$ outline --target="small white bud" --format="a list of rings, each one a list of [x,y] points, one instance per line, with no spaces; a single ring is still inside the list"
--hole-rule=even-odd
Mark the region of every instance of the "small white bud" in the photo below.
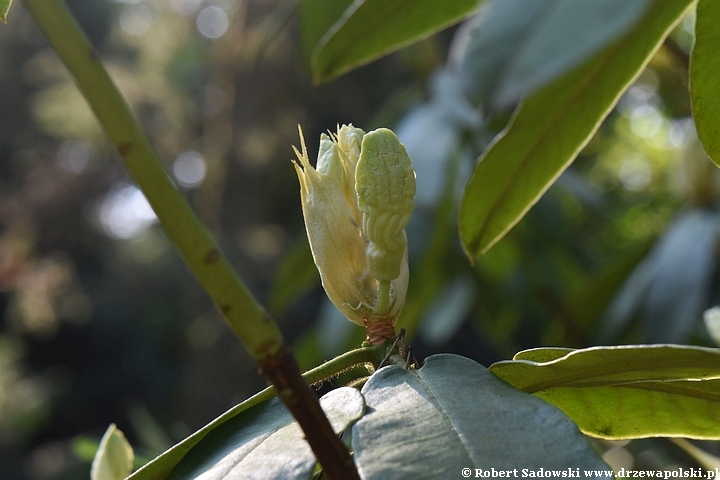
[[[334,305],[352,322],[368,327],[368,339],[376,344],[394,336],[393,327],[404,306],[409,278],[407,255],[407,240],[404,229],[408,222],[413,209],[415,190],[415,177],[410,160],[403,146],[391,130],[381,129],[367,134],[351,125],[342,125],[335,134],[322,135],[316,169],[310,165],[301,130],[301,151],[295,150],[299,164],[295,165],[300,183],[302,204],[307,234],[315,263],[319,270],[323,286]]]

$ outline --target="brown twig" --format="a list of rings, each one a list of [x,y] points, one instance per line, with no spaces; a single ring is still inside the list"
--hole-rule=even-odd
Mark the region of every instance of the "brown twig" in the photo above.
[[[327,418],[324,414],[317,398],[310,390],[301,375],[298,364],[288,348],[284,348],[276,354],[268,357],[260,363],[262,372],[277,388],[279,397],[297,420],[305,434],[307,440],[328,478],[335,480],[360,480],[359,475],[347,449],[333,430]]]

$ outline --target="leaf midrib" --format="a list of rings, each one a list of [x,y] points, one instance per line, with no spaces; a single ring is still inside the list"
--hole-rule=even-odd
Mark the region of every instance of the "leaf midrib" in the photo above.
[[[618,368],[614,363],[612,368],[602,367],[587,369],[577,373],[562,374],[558,375],[551,379],[529,384],[519,388],[528,393],[534,393],[552,388],[567,387],[573,387],[582,388],[585,386],[577,385],[572,385],[582,380],[587,380],[608,375],[632,372],[649,372],[673,369],[696,368],[701,368],[701,366],[696,365],[679,365],[669,366],[661,364],[657,366],[657,359],[651,359],[644,362],[635,363],[624,368]],[[599,380],[592,384],[586,384],[587,387],[594,386],[609,386],[642,382],[655,382],[659,383],[672,381],[671,379],[659,380],[647,379],[649,380]],[[720,378],[720,371],[715,375],[709,375],[706,378],[698,379],[700,381]],[[679,378],[676,380],[691,380],[688,378]],[[526,365],[532,365],[522,361],[514,363],[523,363]],[[543,368],[541,365],[535,368]]]
[[[500,205],[505,199],[510,191],[517,181],[520,172],[527,164],[532,156],[540,147],[550,135],[550,133],[562,120],[565,114],[577,100],[586,90],[593,79],[596,72],[603,67],[613,58],[607,53],[614,52],[624,44],[627,36],[623,39],[619,39],[612,45],[603,51],[600,57],[605,57],[603,61],[594,60],[599,63],[588,73],[585,80],[581,83],[581,87],[570,97],[563,107],[552,119],[552,121],[547,123],[546,127],[524,156],[511,175],[511,181],[502,190],[495,201],[491,206],[486,216],[486,220],[473,241],[472,246],[473,253],[476,255],[483,236],[487,230]],[[592,130],[585,140],[579,145],[575,151],[575,155],[585,146],[602,121],[595,124]],[[516,224],[523,212],[519,215],[516,215],[514,219],[502,233],[506,232],[510,228]],[[508,127],[508,128],[499,141],[504,140],[506,135],[510,132],[515,122]],[[543,193],[549,186],[552,181],[546,184],[535,198]],[[525,210],[526,211],[536,202],[532,202]],[[631,78],[625,85],[629,84],[632,80]],[[520,109],[518,116],[523,112]],[[485,253],[486,248],[480,253]],[[620,94],[619,92],[616,99]]]

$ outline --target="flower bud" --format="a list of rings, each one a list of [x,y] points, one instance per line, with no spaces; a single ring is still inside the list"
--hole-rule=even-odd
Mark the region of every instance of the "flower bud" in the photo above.
[[[415,186],[415,175],[411,161],[404,147],[390,129],[378,129],[363,136],[360,158],[355,171],[355,187],[357,192],[359,208],[363,216],[363,231],[370,243],[367,254],[371,275],[381,281],[392,281],[399,276],[402,258],[407,247],[407,240],[404,229],[409,221],[414,207]]]
[[[393,336],[393,327],[405,303],[409,274],[407,255],[407,240],[404,229],[412,212],[415,190],[415,178],[411,163],[404,147],[391,130],[381,129],[367,134],[351,125],[342,125],[335,134],[322,135],[316,168],[311,167],[301,130],[301,151],[295,150],[299,162],[294,164],[300,181],[303,213],[310,247],[325,290],[334,305],[352,322],[368,327],[368,340],[378,344]]]

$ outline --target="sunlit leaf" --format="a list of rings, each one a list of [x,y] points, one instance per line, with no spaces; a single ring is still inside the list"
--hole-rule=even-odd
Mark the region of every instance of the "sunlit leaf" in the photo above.
[[[275,398],[237,415],[209,433],[189,451],[165,478],[172,479],[192,479],[215,480],[231,478],[260,479],[308,479],[317,462],[300,427],[279,399]],[[342,432],[363,415],[365,407],[362,395],[355,388],[343,387],[324,395],[320,402],[335,431]]]
[[[459,218],[460,234],[466,254],[473,260],[493,246],[520,220],[572,161],[589,140],[625,90],[636,78],[672,28],[693,4],[692,0],[680,0],[669,2],[653,2],[647,13],[635,28],[612,44],[591,60],[528,97],[518,109],[510,123],[485,152],[477,164],[464,193]]]
[[[519,389],[537,396],[560,408],[587,434],[607,439],[626,439],[659,436],[678,436],[702,439],[720,439],[720,349],[672,345],[643,345],[639,346],[597,347],[573,351],[559,357],[559,349],[550,349],[543,355],[542,348],[520,353],[511,361],[498,362],[490,367],[491,372]],[[545,362],[532,361],[528,358],[542,359],[543,356],[550,360]]]
[[[720,124],[718,120],[720,116],[720,92],[718,88],[718,78],[720,78],[720,58],[717,49],[720,44],[720,2],[713,0],[700,0],[697,7],[695,34],[695,43],[691,54],[690,71],[690,90],[693,114],[698,135],[707,154],[716,164],[720,165]]]
[[[480,365],[469,359],[453,355],[436,355],[428,358],[420,370],[408,370],[395,366],[386,367],[375,373],[362,389],[369,411],[352,429],[352,445],[357,466],[363,478],[382,479],[422,479],[459,478],[462,468],[508,470],[518,468],[573,471],[577,469],[604,471],[608,468],[570,420],[555,408],[500,381]]]
[[[470,37],[462,67],[462,74],[469,95],[478,103],[485,103],[500,108],[513,105],[523,94],[527,94],[578,65],[629,29],[647,9],[648,1],[604,0],[537,0],[530,2],[523,0],[494,0],[489,2],[487,14],[478,19]]]
[[[329,2],[326,0],[302,0],[300,8],[301,35],[303,47],[303,53],[309,62],[313,51],[320,40],[353,2],[353,0],[334,0]]]
[[[232,408],[202,428],[186,438],[145,465],[134,473],[130,478],[133,480],[164,480],[172,470],[192,448],[196,445],[211,432],[230,420],[236,416],[261,405],[273,396],[268,394],[264,391],[257,394],[238,405]]]
[[[98,449],[93,460],[90,474],[91,480],[123,480],[131,473],[132,469],[134,456],[132,447],[126,439],[122,431],[118,430],[115,424],[111,424],[106,431],[102,438]]]
[[[431,35],[461,20],[473,12],[481,0],[457,0],[450,2],[439,2],[435,0],[356,0],[319,42],[313,54],[312,62],[313,78],[316,83],[326,82],[348,71]]]
[[[5,23],[7,23],[7,16],[12,3],[12,0],[0,0],[0,20],[1,20]]]
[[[541,363],[552,361],[562,357],[575,350],[574,349],[561,347],[542,347],[538,348],[530,349],[519,352],[513,357],[513,360],[526,360]]]

